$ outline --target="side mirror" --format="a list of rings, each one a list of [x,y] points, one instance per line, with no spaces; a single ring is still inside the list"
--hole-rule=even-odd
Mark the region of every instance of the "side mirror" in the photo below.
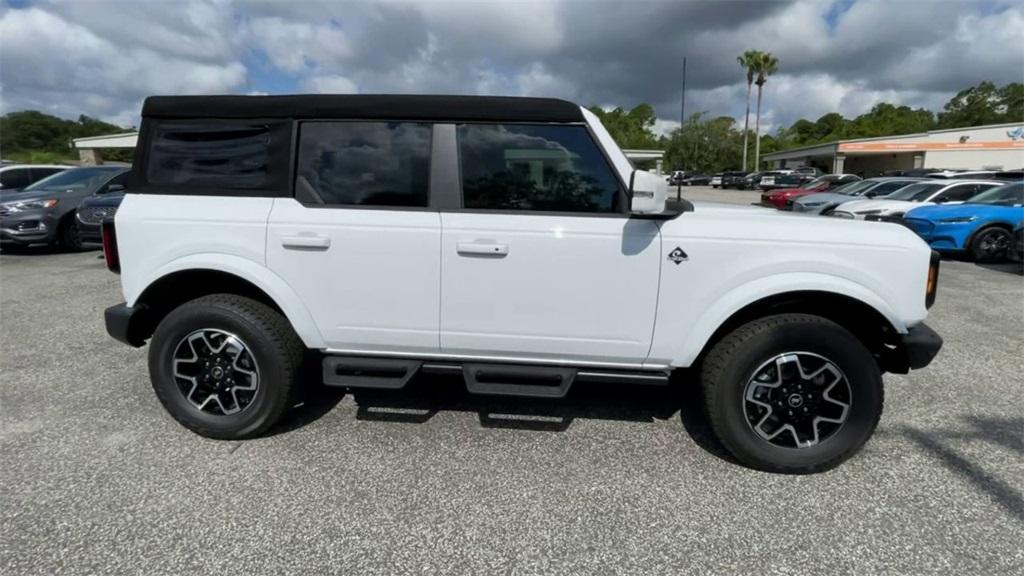
[[[641,170],[633,170],[630,180],[630,212],[637,214],[658,214],[665,211],[667,198],[667,187],[662,178],[653,173]]]
[[[103,191],[103,193],[123,192],[125,190],[125,186],[121,184],[109,184]]]

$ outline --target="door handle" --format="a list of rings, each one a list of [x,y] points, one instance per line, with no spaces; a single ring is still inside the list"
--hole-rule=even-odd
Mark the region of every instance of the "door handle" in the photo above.
[[[509,249],[508,245],[504,243],[486,242],[475,241],[475,242],[458,242],[456,246],[458,254],[467,255],[494,256],[505,256],[509,253]]]
[[[281,237],[282,247],[296,249],[325,250],[330,247],[331,241],[330,237],[317,235],[293,235],[291,236],[285,236]]]

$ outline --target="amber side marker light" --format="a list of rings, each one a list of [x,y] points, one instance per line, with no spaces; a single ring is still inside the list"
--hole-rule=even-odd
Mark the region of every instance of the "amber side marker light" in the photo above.
[[[926,286],[926,308],[930,308],[934,304],[936,297],[940,263],[940,254],[936,251],[932,251],[930,261]]]
[[[104,258],[107,266],[109,270],[115,273],[120,273],[120,266],[114,222],[113,220],[104,220],[101,225],[101,235]]]

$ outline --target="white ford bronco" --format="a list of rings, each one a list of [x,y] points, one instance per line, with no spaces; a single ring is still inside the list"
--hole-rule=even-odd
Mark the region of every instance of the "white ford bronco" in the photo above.
[[[725,447],[748,466],[771,471],[809,472],[831,468],[855,452],[871,436],[883,409],[882,374],[926,367],[943,341],[923,323],[936,291],[939,258],[913,233],[900,225],[781,214],[747,207],[728,208],[667,201],[662,177],[634,169],[593,114],[567,101],[530,98],[423,96],[304,95],[153,97],[146,100],[129,194],[102,232],[107,265],[120,273],[125,301],[105,311],[107,331],[132,347],[149,343],[149,371],[156,394],[175,420],[201,435],[230,440],[265,432],[292,406],[303,384],[399,389],[418,373],[460,373],[470,393],[558,398],[588,380],[619,383],[626,397],[632,385],[668,383],[671,374],[688,370],[700,379],[710,424]],[[315,382],[299,376],[311,363],[317,368]]]

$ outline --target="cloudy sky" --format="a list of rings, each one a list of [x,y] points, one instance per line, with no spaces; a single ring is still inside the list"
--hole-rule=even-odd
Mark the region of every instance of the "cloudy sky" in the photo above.
[[[643,101],[655,105],[663,128],[678,120],[682,57],[688,57],[687,111],[742,116],[745,78],[734,58],[748,48],[772,51],[781,61],[780,71],[766,86],[764,119],[768,130],[835,110],[853,117],[880,100],[939,110],[955,91],[986,79],[1002,83],[1024,80],[1024,4],[1018,1],[874,0],[718,1],[595,1],[575,0],[464,2],[437,0],[358,2],[184,0],[178,1],[0,0],[0,110],[36,109],[71,118],[83,113],[126,125],[136,125],[142,99],[149,94],[247,93],[441,93],[558,96],[584,104],[630,107]]]

